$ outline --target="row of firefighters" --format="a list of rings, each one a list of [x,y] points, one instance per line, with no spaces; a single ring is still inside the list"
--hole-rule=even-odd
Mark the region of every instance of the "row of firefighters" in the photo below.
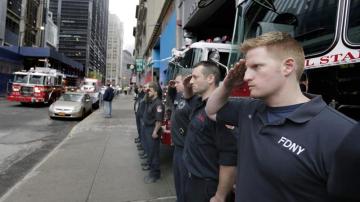
[[[303,71],[304,55],[300,46],[293,38],[284,33],[270,32],[243,43],[246,61],[242,59],[227,74],[222,85],[219,85],[220,75],[218,64],[208,61],[202,61],[194,65],[190,76],[179,74],[169,83],[166,99],[171,106],[171,115],[167,114],[167,110],[163,104],[161,87],[154,81],[140,88],[135,104],[136,123],[139,136],[135,139],[142,161],[142,169],[150,172],[144,179],[144,183],[154,183],[160,179],[160,143],[167,140],[166,136],[171,134],[174,147],[173,162],[173,169],[177,201],[198,202],[236,201],[315,201],[353,201],[345,199],[338,199],[337,194],[343,197],[360,199],[359,178],[358,172],[360,151],[348,137],[359,139],[355,134],[359,132],[359,128],[355,121],[328,106],[320,96],[302,92],[299,81]],[[239,98],[229,99],[232,89],[244,81],[248,84],[251,98]],[[170,122],[162,126],[165,115],[170,116]]]

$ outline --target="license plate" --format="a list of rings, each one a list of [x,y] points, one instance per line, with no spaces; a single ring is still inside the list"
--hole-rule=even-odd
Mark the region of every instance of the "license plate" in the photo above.
[[[59,112],[58,115],[61,116],[65,116],[65,113],[63,112]]]

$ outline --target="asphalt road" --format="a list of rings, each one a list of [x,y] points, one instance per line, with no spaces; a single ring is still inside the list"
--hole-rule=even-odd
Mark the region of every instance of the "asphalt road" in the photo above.
[[[4,194],[8,189],[24,176],[27,172],[59,143],[64,139],[71,130],[79,121],[77,120],[53,120],[49,119],[47,111],[49,106],[40,105],[30,106],[23,106],[17,103],[9,102],[2,97],[0,97],[0,196]]]

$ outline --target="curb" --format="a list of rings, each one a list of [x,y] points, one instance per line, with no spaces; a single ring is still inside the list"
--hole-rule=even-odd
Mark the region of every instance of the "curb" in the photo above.
[[[52,156],[58,151],[60,147],[65,144],[68,140],[72,138],[75,133],[76,135],[77,128],[78,128],[85,123],[80,122],[74,126],[65,138],[50,152],[40,161],[21,179],[12,187],[0,198],[0,202],[2,202],[6,200],[15,190],[29,179],[37,175],[37,174],[36,170],[41,166]],[[99,109],[100,112],[100,107],[98,110],[94,112],[89,115],[84,119],[81,121],[83,121],[89,118],[97,113],[99,113],[98,111]],[[1,101],[1,96],[0,99]]]

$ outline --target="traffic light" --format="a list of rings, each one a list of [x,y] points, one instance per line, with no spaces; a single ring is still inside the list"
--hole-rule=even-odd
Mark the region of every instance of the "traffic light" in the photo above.
[[[135,67],[133,64],[127,64],[127,69],[133,70]]]

